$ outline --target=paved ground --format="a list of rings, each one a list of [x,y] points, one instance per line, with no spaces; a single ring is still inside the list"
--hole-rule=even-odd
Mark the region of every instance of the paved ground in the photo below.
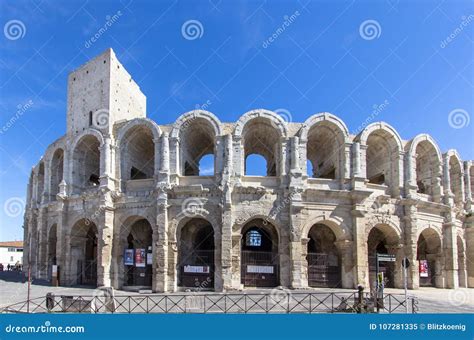
[[[407,294],[418,297],[420,313],[474,313],[474,289],[461,288],[456,290],[429,288],[424,288],[417,290],[409,290]],[[7,272],[0,272],[0,307],[2,307],[27,300],[27,285],[22,276],[17,273]],[[35,281],[31,286],[31,298],[45,297],[48,292],[52,292],[56,295],[79,295],[90,296],[94,294],[94,289],[82,287],[51,287],[45,282]],[[310,289],[303,292],[333,292],[346,293],[353,292],[353,290],[339,289]],[[395,294],[404,294],[404,291],[399,289],[386,289],[385,292]],[[248,293],[269,293],[273,290],[259,290],[245,291]],[[115,290],[115,295],[123,295],[138,294],[124,291],[119,291]],[[289,290],[288,293],[291,294],[296,291]],[[278,292],[273,294],[279,294]]]

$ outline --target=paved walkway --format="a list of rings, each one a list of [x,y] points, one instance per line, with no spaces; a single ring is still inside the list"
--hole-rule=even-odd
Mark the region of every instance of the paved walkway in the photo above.
[[[450,289],[422,288],[418,290],[409,290],[407,294],[417,297],[419,302],[419,313],[474,313],[474,289],[459,288],[455,290]],[[27,300],[27,284],[19,273],[7,272],[0,272],[0,307],[2,307]],[[45,297],[47,293],[51,292],[57,295],[77,295],[92,296],[94,292],[94,288],[80,287],[53,287],[44,282],[35,281],[31,286],[31,298]],[[354,292],[354,290],[340,289],[311,289],[301,291],[305,292]],[[386,289],[384,293],[400,294],[404,294],[404,290],[400,289]],[[125,291],[116,290],[115,295],[132,295],[139,294]],[[252,293],[270,293],[270,289],[263,290],[250,290],[245,292]],[[285,290],[289,295],[295,290]],[[192,292],[186,293],[183,294],[193,294]]]

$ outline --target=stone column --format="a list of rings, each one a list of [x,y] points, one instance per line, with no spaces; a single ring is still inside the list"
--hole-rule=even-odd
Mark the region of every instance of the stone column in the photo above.
[[[465,197],[465,202],[466,200],[465,209],[468,212],[472,210],[473,203],[472,196],[471,186],[470,184],[472,179],[470,175],[470,167],[472,166],[470,161],[465,161],[464,164],[464,177]]]
[[[411,264],[407,271],[408,279],[407,277],[408,289],[419,289],[419,270],[417,257],[418,239],[417,214],[416,200],[409,200],[404,207],[404,213],[405,241],[406,245],[405,250],[405,256],[407,257]]]
[[[46,213],[47,215],[46,209],[40,209],[38,217],[38,235],[37,233],[38,241],[38,255],[37,270],[36,274],[39,279],[47,279],[47,247],[48,243],[47,232],[47,218]]]
[[[396,259],[394,266],[394,287],[397,288],[404,288],[403,270],[402,265],[402,261],[404,256],[404,252],[403,245],[401,244],[393,244],[391,245],[386,245],[387,252],[391,255],[395,255]]]
[[[364,214],[361,210],[356,207],[352,211],[353,243],[354,265],[354,286],[363,285],[366,289],[370,289],[369,274],[368,258],[367,247],[367,236],[365,230],[365,223]]]
[[[290,287],[296,289],[303,288],[307,287],[308,283],[303,280],[303,258],[302,254],[303,250],[302,249],[302,242],[296,239],[297,238],[292,238],[289,243],[290,257]]]
[[[309,238],[305,237],[301,237],[300,244],[301,242],[301,284],[302,288],[305,288],[309,287],[308,270],[308,263],[307,259],[308,251],[308,244],[310,240]]]
[[[41,200],[43,204],[48,202],[51,201],[50,193],[51,191],[51,171],[50,167],[51,163],[51,160],[46,160],[44,163],[44,186]]]
[[[113,174],[112,171],[112,149],[111,140],[107,135],[104,139],[104,144],[100,148],[100,187],[106,187],[110,189],[114,188],[112,181],[111,183],[111,178]]]
[[[175,183],[177,181],[177,177],[181,173],[180,156],[180,144],[179,137],[172,137],[169,142],[170,154],[169,159],[170,157],[170,168],[171,182]]]
[[[239,289],[242,287],[241,280],[241,247],[242,237],[240,233],[238,234],[232,234],[232,274],[233,272],[232,279],[232,287],[235,289]]]
[[[465,249],[467,259],[466,264],[467,280],[467,284],[469,288],[474,288],[474,216],[472,215],[466,218],[465,226],[466,230],[465,232],[466,242],[465,241],[466,247],[466,251]]]
[[[111,286],[111,277],[112,251],[112,247],[114,224],[114,210],[111,206],[104,202],[103,211],[99,219],[98,241],[97,274],[97,286]]]
[[[233,148],[232,152],[234,176],[235,176],[237,182],[240,182],[240,177],[244,175],[245,173],[244,159],[245,157],[243,147],[241,144],[242,140],[241,136],[236,138],[234,136],[233,141]]]
[[[157,210],[156,225],[153,229],[153,254],[154,258],[153,265],[153,283],[152,290],[155,292],[165,292],[169,290],[168,281],[168,256],[169,250],[168,246],[169,242],[168,235],[168,207],[167,192],[164,190],[160,190],[157,205]]]
[[[444,203],[448,205],[452,205],[453,203],[453,199],[454,195],[452,190],[451,188],[450,173],[449,159],[448,155],[444,155],[443,160],[444,158],[443,168],[444,175],[443,177],[444,181],[443,185],[444,187]]]
[[[353,252],[354,242],[349,240],[340,240],[335,242],[335,245],[339,251],[341,264],[341,282],[342,288],[349,288],[347,289],[355,288],[354,283],[354,262],[353,260],[354,256]]]
[[[65,256],[66,246],[65,242],[66,242],[65,238],[66,218],[65,205],[62,200],[58,200],[58,211],[60,211],[59,217],[57,221],[56,230],[56,264],[58,265],[59,277],[59,285],[64,285],[63,280],[63,272],[65,269]]]
[[[457,248],[457,237],[456,226],[454,222],[449,222],[444,224],[443,229],[443,249],[445,260],[445,268],[444,272],[446,281],[446,288],[459,288],[458,275],[458,261],[457,257],[458,253]]]

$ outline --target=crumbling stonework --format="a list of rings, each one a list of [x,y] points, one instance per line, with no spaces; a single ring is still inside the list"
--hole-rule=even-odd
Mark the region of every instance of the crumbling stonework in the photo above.
[[[175,291],[187,285],[182,273],[193,260],[209,264],[211,278],[206,281],[194,278],[202,289],[229,290],[257,286],[284,286],[292,288],[308,288],[311,283],[348,288],[372,285],[375,278],[371,263],[376,253],[392,254],[396,260],[386,274],[392,286],[403,287],[401,261],[406,256],[412,264],[408,271],[408,286],[414,290],[423,284],[444,288],[474,287],[474,229],[472,211],[474,184],[474,167],[472,161],[462,161],[454,149],[442,155],[434,139],[424,133],[406,142],[389,124],[381,122],[370,124],[357,135],[351,135],[343,122],[330,113],[315,114],[303,123],[287,122],[276,113],[263,109],[247,112],[235,123],[222,123],[211,112],[196,110],[183,114],[173,125],[159,125],[146,117],[146,98],[110,49],[70,74],[68,82],[67,133],[49,146],[40,162],[33,168],[29,183],[24,227],[25,269],[31,265],[33,276],[50,279],[52,264],[59,265],[61,285],[88,284],[121,288],[132,285],[152,287],[154,292]],[[141,248],[150,253],[151,263],[144,267],[124,267],[126,248]],[[253,154],[263,155],[267,164],[267,176],[246,176],[246,158]],[[214,156],[213,174],[200,176],[199,162],[205,154]],[[272,257],[256,260],[252,248],[270,241],[266,254]],[[420,277],[418,261],[427,261],[430,278]]]

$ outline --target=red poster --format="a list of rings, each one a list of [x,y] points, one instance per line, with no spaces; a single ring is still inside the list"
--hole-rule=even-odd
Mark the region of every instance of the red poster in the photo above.
[[[429,276],[428,271],[428,261],[426,260],[420,260],[419,263],[419,276],[425,278]]]
[[[145,267],[145,255],[146,257],[145,249],[136,249],[135,252],[135,266],[138,267]]]

